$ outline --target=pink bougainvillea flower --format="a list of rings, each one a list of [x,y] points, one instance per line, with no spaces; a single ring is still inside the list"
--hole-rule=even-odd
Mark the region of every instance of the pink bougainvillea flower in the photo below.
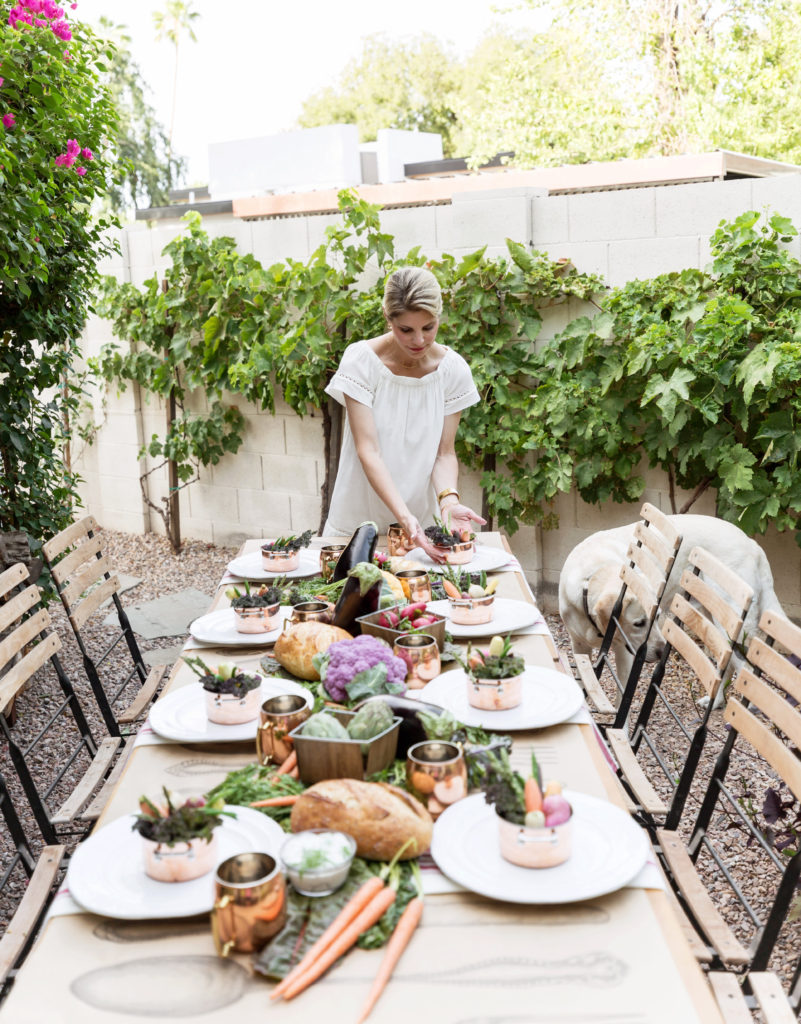
[[[80,146],[76,139],[68,139],[66,147],[66,153],[73,155],[77,155],[80,151]]]
[[[73,10],[77,9],[78,5],[77,3],[73,3],[70,5]]]
[[[0,87],[2,87],[4,80],[4,78],[2,77],[0,77]]]
[[[2,116],[2,122],[3,126],[7,129],[13,127],[15,124],[15,115],[11,113],[7,113]]]
[[[38,18],[34,20],[37,27],[43,27],[47,25],[48,23],[46,19],[42,19]]]
[[[84,148],[81,152],[81,155],[85,161],[93,161],[93,155],[92,151],[88,148]]]
[[[80,176],[84,176],[87,172],[85,167],[81,166],[80,166],[76,168],[76,173]]]

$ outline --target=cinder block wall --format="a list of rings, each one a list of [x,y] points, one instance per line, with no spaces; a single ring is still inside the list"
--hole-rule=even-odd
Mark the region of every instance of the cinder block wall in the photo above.
[[[600,273],[611,285],[687,267],[704,267],[709,259],[709,238],[719,223],[749,209],[772,210],[790,218],[801,228],[801,175],[551,196],[529,188],[462,194],[450,205],[385,210],[382,227],[393,234],[401,254],[416,245],[434,258],[447,251],[461,256],[484,244],[490,254],[506,255],[505,238],[526,242],[556,258],[569,257],[580,271]],[[241,451],[210,468],[180,496],[184,535],[230,546],[248,537],[317,526],[322,475],[322,429],[319,417],[299,418],[279,399],[274,417],[231,395],[249,422]],[[133,532],[164,531],[160,520],[142,501],[137,454],[141,442],[164,427],[164,405],[134,390],[118,396],[112,388],[95,406],[96,443],[80,452],[77,465],[84,478],[81,492],[86,506],[104,525]],[[573,493],[558,500],[559,529],[550,532],[524,526],[511,541],[544,606],[553,609],[560,568],[571,547],[593,532],[635,520],[640,504],[587,506]],[[265,266],[288,257],[305,260],[324,238],[325,228],[339,219],[331,214],[244,222],[226,214],[205,218],[204,227],[211,235],[233,235],[241,251],[253,253]],[[121,255],[108,260],[103,270],[138,285],[167,266],[161,250],[183,227],[177,220],[130,224],[121,234]],[[769,534],[760,540],[772,564],[778,594],[789,614],[801,617],[801,555],[790,534]],[[580,303],[571,302],[550,312],[543,329],[542,340],[552,337],[572,318],[585,312]],[[648,470],[644,497],[669,513],[667,480],[663,474]],[[93,318],[84,338],[86,355],[95,354],[103,342],[113,340],[109,324]],[[481,507],[477,475],[465,473],[461,487],[469,503]],[[166,492],[166,473],[159,471],[149,479],[150,496],[157,503]],[[714,515],[714,494],[705,494],[691,511]],[[801,257],[801,243],[797,238],[790,247]],[[447,343],[449,331],[444,323],[440,337]],[[205,403],[205,395],[195,395],[192,402]]]

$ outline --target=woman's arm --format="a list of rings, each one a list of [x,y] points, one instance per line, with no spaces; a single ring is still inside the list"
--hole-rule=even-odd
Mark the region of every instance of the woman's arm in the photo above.
[[[368,481],[375,492],[394,515],[414,544],[422,548],[434,560],[439,562],[444,560],[427,538],[420,523],[410,512],[381,456],[372,409],[346,395],[345,399],[347,415],[357,454]]]
[[[435,490],[438,495],[444,491],[451,490],[457,493],[445,496],[440,503],[440,512],[444,520],[450,523],[454,529],[472,529],[473,522],[484,526],[486,520],[462,503],[458,495],[458,460],[455,451],[455,440],[460,418],[460,411],[445,416],[444,422],[437,455],[432,473],[432,482]]]

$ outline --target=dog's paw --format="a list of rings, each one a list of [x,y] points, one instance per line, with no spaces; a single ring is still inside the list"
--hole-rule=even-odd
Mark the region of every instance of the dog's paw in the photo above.
[[[722,708],[725,704],[724,688],[720,687],[716,695],[713,707],[713,710]],[[696,701],[697,706],[703,710],[708,708],[710,701],[710,697],[707,694]]]

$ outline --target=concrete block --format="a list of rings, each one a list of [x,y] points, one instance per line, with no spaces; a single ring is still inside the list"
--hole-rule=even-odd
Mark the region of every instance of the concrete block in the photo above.
[[[152,278],[157,271],[152,263],[148,265],[143,264],[140,266],[131,266],[130,271],[130,283],[140,290],[144,289],[145,282]]]
[[[557,530],[542,530],[542,544],[541,567],[544,571],[548,570],[558,574],[566,558],[577,545],[594,531],[589,529],[564,526],[560,525]]]
[[[564,330],[567,325],[574,317],[569,303],[565,302],[540,311],[542,322],[540,333],[536,340],[536,345],[539,349],[547,340],[551,339]]]
[[[126,229],[127,262],[130,267],[145,268],[152,268],[155,262],[151,231],[145,227],[138,228],[130,227]],[[125,245],[122,252],[125,253]]]
[[[196,388],[187,392],[186,403],[185,403],[187,411],[196,414],[204,414],[208,412],[210,405],[210,401],[213,402],[216,396],[212,394],[207,395],[206,391],[201,388]],[[226,404],[227,395],[223,395],[223,403]]]
[[[285,217],[260,220],[251,222],[252,240],[252,252],[265,268],[277,263],[283,263],[289,258],[305,262],[309,254],[309,246],[307,217]]]
[[[793,533],[789,531],[779,532],[772,528],[764,535],[755,539],[767,556],[774,579],[774,589],[783,607],[787,605],[797,606],[801,604],[801,551],[795,543]]]
[[[531,225],[532,223],[531,241],[535,249],[539,249],[542,245],[566,241],[569,236],[568,207],[568,196],[552,196],[532,199],[532,204]]]
[[[180,221],[170,222],[165,222],[156,222],[158,226],[153,226],[150,230],[153,258],[158,261],[162,261],[166,259],[163,252],[165,247],[177,237],[188,233],[187,225]]]
[[[101,527],[121,532],[139,535],[148,532],[143,512],[131,512],[105,507],[101,509],[91,509],[93,514]]]
[[[230,237],[234,240],[236,249],[243,254],[252,252],[252,227],[251,222],[236,218],[231,214],[205,216],[203,220],[202,226],[210,238]]]
[[[608,501],[601,505],[593,505],[584,503],[579,496],[577,500],[578,507],[577,511],[579,527],[591,533],[629,524],[637,521],[642,502],[630,503],[619,503]]]
[[[117,511],[131,513],[141,516],[143,503],[139,480],[138,470],[135,475],[129,477],[119,476],[102,476],[102,498],[104,511]],[[119,529],[112,521],[107,524],[110,528]]]
[[[542,566],[542,558],[541,531],[539,527],[533,526],[522,526],[510,539],[510,543],[514,552],[526,573],[539,571]]]
[[[322,415],[300,417],[293,415],[284,419],[286,443],[286,452],[290,455],[301,455],[316,458],[322,458],[324,448],[322,419]]]
[[[139,446],[137,437],[135,417],[129,414],[109,411],[98,435],[98,443],[94,446],[96,449],[105,444],[117,444],[130,445],[137,441],[137,450]]]
[[[212,539],[214,544],[219,546],[238,547],[247,539],[261,535],[262,531],[260,526],[241,525],[237,522],[227,522],[223,521],[212,524]]]
[[[752,207],[752,182],[749,178],[725,182],[704,182],[659,188],[655,190],[656,216],[656,233],[660,236],[675,236],[700,235],[708,238],[717,228],[722,219],[730,220]]]
[[[569,259],[580,273],[599,274],[606,280],[609,272],[609,246],[606,241],[584,242],[564,242],[550,243],[537,247],[546,253],[554,260],[565,258]]]
[[[194,483],[187,488],[190,518],[197,519],[237,521],[239,516],[237,497],[237,490],[232,487],[211,486],[199,483]]]
[[[688,511],[693,514],[716,516],[716,491],[707,488],[695,501],[692,506]],[[684,505],[693,496],[693,491],[677,488],[675,494],[675,501],[677,509],[681,509]],[[670,504],[666,489],[663,493],[663,503],[669,510]]]
[[[636,239],[621,241],[613,241],[609,243],[609,264],[608,283],[613,287],[620,286],[631,280],[643,280],[662,274],[700,266],[700,249],[698,236],[682,236],[684,237]]]
[[[282,454],[286,452],[285,424],[287,417],[270,414],[269,412],[246,414],[246,425],[243,442],[242,451]]]
[[[416,246],[420,246],[425,254],[436,245],[436,207],[429,206],[404,209],[393,209],[383,210],[380,215],[382,231],[393,235],[395,242],[395,251],[397,256],[405,256],[408,251]]]
[[[115,384],[108,382],[105,386],[105,401],[108,414],[113,413],[134,415],[139,408],[139,392],[136,387],[128,386],[123,390],[119,390]]]
[[[450,237],[445,239],[437,232],[437,244],[451,250],[462,248],[476,249],[484,245],[503,246],[506,237],[527,244],[531,237],[531,196],[524,191],[511,190],[514,194],[503,196],[496,192],[486,195],[479,193],[454,195],[449,232]]]
[[[302,495],[316,495],[318,491],[315,458],[307,456],[266,454],[261,456],[264,485],[267,490]]]
[[[652,237],[655,232],[655,208],[654,189],[638,188],[571,195],[568,198],[569,240],[574,242],[630,238]]]
[[[290,494],[290,519],[292,532],[298,533],[311,528],[316,532],[319,526],[321,511],[321,500],[319,496]]]
[[[343,220],[340,214],[318,214],[307,217],[308,247],[309,254],[313,253],[321,244],[325,242],[325,231],[328,226],[342,226]]]
[[[238,492],[239,517],[242,523],[262,524],[250,535],[267,537],[285,532],[288,528],[290,520],[290,500],[288,494],[275,493],[269,489],[265,490],[241,487]]]
[[[532,584],[538,605],[544,614],[558,614],[558,595],[559,573],[548,570],[542,570]]]
[[[218,463],[212,467],[212,479],[215,487],[237,488],[242,487],[260,489],[263,484],[261,456],[256,453],[241,450],[236,453],[227,455]]]
[[[774,212],[791,219],[797,228],[801,231],[801,174],[789,174],[752,180],[751,209]]]
[[[105,440],[97,443],[98,461],[98,467],[101,477],[125,477],[132,476],[138,480],[139,472],[138,446],[130,444],[117,444],[107,443]]]

